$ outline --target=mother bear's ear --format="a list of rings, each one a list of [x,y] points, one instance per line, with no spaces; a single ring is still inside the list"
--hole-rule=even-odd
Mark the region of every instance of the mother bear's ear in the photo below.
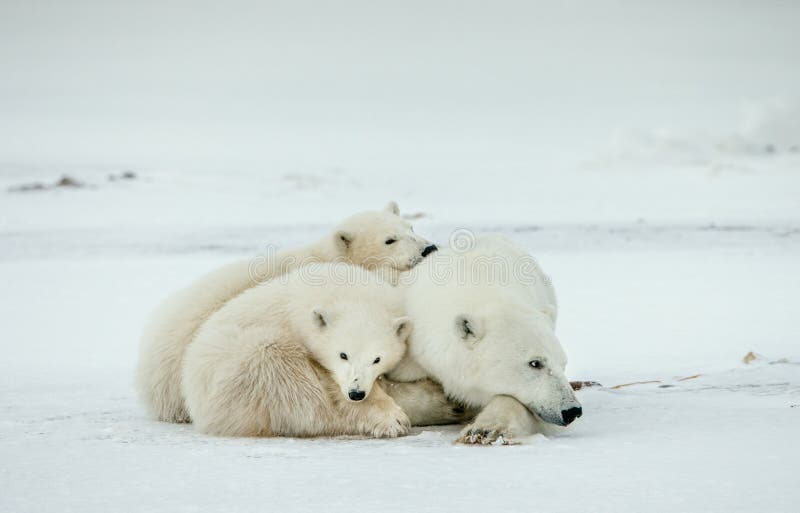
[[[312,311],[314,321],[316,325],[320,328],[324,328],[329,325],[331,316],[325,309],[319,307],[315,307]]]
[[[482,339],[484,335],[483,325],[479,320],[472,316],[463,314],[457,316],[455,319],[455,327],[457,336],[472,346]]]

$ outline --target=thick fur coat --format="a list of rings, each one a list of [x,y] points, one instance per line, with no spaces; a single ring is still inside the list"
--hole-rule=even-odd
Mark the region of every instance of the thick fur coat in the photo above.
[[[552,284],[533,259],[524,251],[499,235],[478,237],[473,246],[462,251],[451,248],[439,252],[417,268],[406,285],[406,311],[415,326],[406,360],[389,375],[394,380],[414,380],[429,376],[439,382],[449,396],[481,411],[472,423],[463,431],[459,441],[467,443],[492,443],[500,437],[507,443],[517,437],[548,430],[548,426],[564,426],[580,416],[581,410],[565,374],[566,356],[555,334],[557,307]]]
[[[147,325],[141,339],[136,385],[141,400],[152,417],[167,422],[191,422],[181,395],[181,368],[185,351],[203,323],[230,300],[259,284],[267,282],[309,263],[341,261],[384,272],[389,279],[396,281],[398,274],[413,267],[421,261],[431,246],[430,242],[413,233],[411,225],[399,215],[397,204],[392,202],[384,210],[364,212],[354,215],[340,223],[330,234],[314,244],[301,248],[232,263],[210,273],[169,297],[158,307]]]
[[[198,430],[210,434],[230,436],[303,436],[362,435],[378,437],[392,437],[405,434],[410,424],[409,417],[375,382],[387,371],[397,365],[404,355],[411,322],[403,315],[402,294],[398,289],[382,281],[372,272],[347,264],[318,264],[292,272],[283,280],[274,280],[249,290],[230,301],[205,322],[186,351],[181,384],[188,412]]]

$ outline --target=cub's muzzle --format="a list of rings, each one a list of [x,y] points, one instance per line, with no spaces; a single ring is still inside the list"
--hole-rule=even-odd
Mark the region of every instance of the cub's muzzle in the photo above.
[[[431,244],[431,245],[426,246],[421,253],[421,255],[423,258],[434,252],[438,250],[438,248],[435,244]]]
[[[352,390],[349,390],[348,395],[349,399],[353,401],[359,401],[363,400],[366,396],[366,393],[363,391],[354,389],[350,389]]]

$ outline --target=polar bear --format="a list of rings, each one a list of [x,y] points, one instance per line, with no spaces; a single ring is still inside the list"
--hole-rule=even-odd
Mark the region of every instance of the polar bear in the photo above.
[[[406,359],[389,375],[390,379],[406,381],[432,376],[451,398],[481,410],[472,423],[463,430],[458,441],[464,443],[492,443],[501,438],[504,443],[512,443],[520,436],[551,430],[548,425],[567,426],[583,413],[564,372],[567,358],[554,332],[557,310],[556,298],[551,283],[529,255],[501,236],[491,235],[472,240],[472,247],[462,251],[456,248],[440,251],[403,279],[406,292],[406,311],[415,326]]]
[[[228,301],[257,284],[265,282],[310,262],[327,262],[341,260],[368,268],[388,271],[390,275],[409,270],[438,248],[430,242],[414,233],[410,223],[403,219],[395,202],[390,202],[384,210],[358,213],[344,220],[329,235],[309,246],[254,259],[238,261],[211,272],[168,298],[157,308],[145,329],[141,339],[136,384],[141,399],[151,416],[159,420],[173,422],[190,422],[180,394],[180,370],[185,349],[203,322]]]
[[[394,437],[406,434],[410,423],[409,418],[375,381],[400,362],[406,350],[406,339],[411,330],[411,322],[403,314],[402,292],[379,278],[375,273],[348,263],[310,265],[247,291],[228,302],[205,322],[187,349],[182,374],[182,390],[188,412],[198,430],[208,434],[227,436],[314,436],[363,435],[377,437]]]

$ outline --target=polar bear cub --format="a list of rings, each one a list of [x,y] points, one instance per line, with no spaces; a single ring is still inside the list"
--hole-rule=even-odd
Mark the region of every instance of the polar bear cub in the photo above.
[[[347,264],[313,264],[250,290],[233,299],[208,319],[187,349],[182,374],[182,389],[189,415],[202,433],[227,436],[314,436],[363,435],[377,437],[395,437],[406,433],[410,424],[407,414],[375,383],[379,377],[399,363],[404,355],[411,323],[402,313],[402,292],[370,271]]]
[[[410,224],[400,216],[397,204],[391,201],[384,210],[358,213],[346,219],[321,240],[306,247],[284,251],[271,255],[235,262],[210,273],[169,297],[158,307],[145,329],[141,340],[136,382],[139,395],[150,415],[159,420],[173,422],[189,422],[190,418],[186,411],[180,391],[181,367],[186,348],[203,322],[228,301],[258,284],[268,281],[310,262],[346,261],[370,269],[383,270],[391,274],[407,271],[436,249],[435,245],[414,233]]]
[[[471,424],[465,428],[458,441],[465,443],[492,443],[501,438],[506,444],[518,437],[551,430],[547,426],[567,426],[583,413],[565,374],[567,357],[555,333],[557,306],[552,284],[531,256],[503,237],[495,235],[477,237],[473,245],[462,250],[455,247],[440,251],[414,272],[414,278],[407,287],[406,311],[415,326],[406,359],[389,377],[403,382],[430,376],[441,384],[448,396],[481,411]]]

